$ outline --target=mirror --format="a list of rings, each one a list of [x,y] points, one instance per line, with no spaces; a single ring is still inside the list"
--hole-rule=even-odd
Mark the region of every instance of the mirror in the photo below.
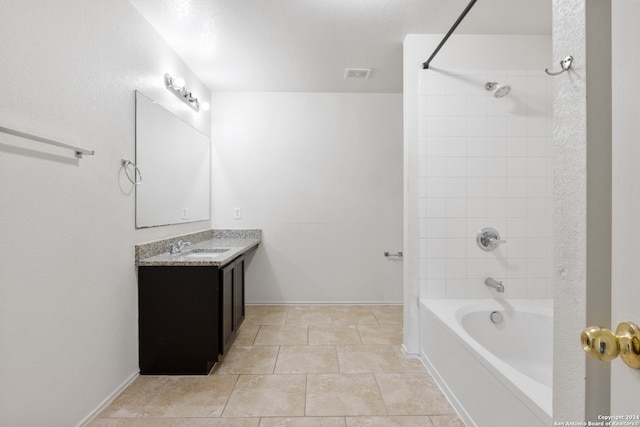
[[[210,219],[210,142],[209,138],[141,93],[136,91],[136,162],[142,177],[141,183],[136,186],[136,228],[141,228],[205,220]]]

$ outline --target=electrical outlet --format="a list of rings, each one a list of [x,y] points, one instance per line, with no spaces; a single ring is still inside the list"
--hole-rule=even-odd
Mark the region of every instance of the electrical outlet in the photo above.
[[[189,219],[189,212],[188,214],[189,209],[187,207],[183,207],[185,208],[182,208],[182,214],[181,219]]]
[[[242,209],[240,208],[234,208],[234,218],[235,220],[239,220],[242,219]]]

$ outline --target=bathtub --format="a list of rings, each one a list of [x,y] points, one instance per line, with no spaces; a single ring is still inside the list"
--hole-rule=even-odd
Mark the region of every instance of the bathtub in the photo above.
[[[420,320],[420,357],[467,426],[490,427],[506,427],[521,426],[532,427],[552,425],[552,373],[553,313],[552,300],[487,300],[421,300],[419,312]],[[500,323],[493,323],[490,318],[492,311],[500,312],[504,320]]]

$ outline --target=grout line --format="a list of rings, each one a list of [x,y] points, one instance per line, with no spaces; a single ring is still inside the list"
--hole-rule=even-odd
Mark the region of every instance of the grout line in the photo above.
[[[221,411],[217,418],[222,418],[223,414],[226,409],[226,408],[231,396],[233,393],[239,380],[240,374],[236,374],[236,379],[231,390],[231,391],[227,397]]]

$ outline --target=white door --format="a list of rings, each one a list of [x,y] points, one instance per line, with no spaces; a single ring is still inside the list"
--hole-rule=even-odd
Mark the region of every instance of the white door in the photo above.
[[[612,4],[612,78],[613,142],[612,245],[612,331],[622,321],[632,321],[640,326],[640,24],[640,0],[614,0]],[[611,415],[624,415],[640,416],[640,370],[631,369],[619,359],[611,362]],[[640,426],[640,420],[633,424],[620,424]]]

